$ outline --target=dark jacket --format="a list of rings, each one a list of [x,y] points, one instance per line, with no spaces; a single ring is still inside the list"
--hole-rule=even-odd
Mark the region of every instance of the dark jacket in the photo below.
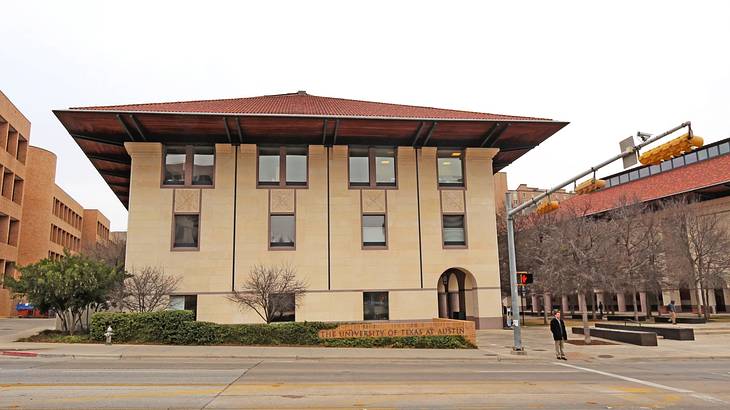
[[[564,322],[561,318],[560,320],[553,318],[550,323],[550,329],[553,335],[555,341],[563,340],[567,340],[567,334]]]

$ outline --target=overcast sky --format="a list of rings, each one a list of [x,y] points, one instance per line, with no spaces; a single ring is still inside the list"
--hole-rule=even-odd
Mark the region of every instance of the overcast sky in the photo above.
[[[730,137],[730,2],[647,1],[505,2],[318,2],[128,1],[121,2],[27,1],[3,1],[0,31],[0,88],[32,122],[31,144],[49,149],[58,155],[57,183],[87,208],[100,208],[111,220],[113,230],[126,230],[126,211],[50,110],[76,106],[242,97],[307,90],[309,94],[495,113],[547,117],[572,123],[506,169],[511,187],[521,183],[546,188],[618,152],[618,141],[639,131],[657,133],[691,119],[694,131],[708,142]],[[604,173],[619,171],[619,164]]]

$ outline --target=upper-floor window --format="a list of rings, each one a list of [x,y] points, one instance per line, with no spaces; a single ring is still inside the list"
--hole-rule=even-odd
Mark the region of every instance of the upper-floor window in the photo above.
[[[463,150],[450,150],[441,149],[437,151],[438,182],[440,187],[464,187],[464,171]]]
[[[442,215],[442,229],[443,243],[444,247],[451,247],[449,246],[461,247],[466,246],[466,233],[465,228],[464,215]]]
[[[306,146],[282,146],[272,147],[262,146],[258,148],[258,185],[263,186],[307,186],[307,181],[308,167],[307,163],[308,157],[308,151]]]
[[[164,166],[163,185],[170,186],[214,186],[215,157],[215,148],[212,146],[198,146],[189,145],[185,146],[166,146],[164,156]]]
[[[396,152],[395,148],[379,148],[357,147],[349,147],[349,183],[351,187],[396,187]]]

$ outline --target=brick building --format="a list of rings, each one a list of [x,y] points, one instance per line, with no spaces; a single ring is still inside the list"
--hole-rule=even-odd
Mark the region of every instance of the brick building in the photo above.
[[[183,278],[171,305],[195,310],[200,320],[234,323],[261,321],[255,315],[240,310],[225,297],[246,278],[252,264],[290,263],[309,286],[302,303],[287,319],[299,321],[428,320],[438,316],[473,320],[480,327],[502,327],[496,237],[493,175],[567,124],[546,119],[489,114],[322,97],[299,93],[238,99],[76,108],[54,112],[129,211],[126,266],[156,266]]]
[[[0,278],[17,274],[15,267],[33,263],[45,258],[61,258],[66,248],[71,252],[79,252],[109,238],[109,220],[97,210],[86,210],[55,183],[56,165],[56,155],[42,148],[29,146],[30,123],[10,101],[0,91],[0,168],[3,172],[0,188]],[[0,279],[0,317],[15,315],[14,303],[8,290],[3,287]]]

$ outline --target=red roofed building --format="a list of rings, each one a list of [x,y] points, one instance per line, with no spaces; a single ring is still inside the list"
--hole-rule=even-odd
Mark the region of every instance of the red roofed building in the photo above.
[[[225,323],[260,322],[254,312],[241,310],[226,297],[241,287],[253,264],[290,264],[309,286],[301,305],[287,309],[278,320],[350,322],[368,320],[417,321],[443,317],[473,320],[479,328],[502,327],[496,236],[493,175],[568,124],[543,118],[493,114],[315,96],[303,92],[238,99],[85,107],[54,112],[129,212],[126,264],[131,269],[153,266],[183,278],[171,301],[171,307],[195,310],[199,319]]]
[[[725,139],[705,146],[702,148],[664,162],[658,165],[643,166],[627,170],[602,178],[607,181],[607,187],[589,194],[575,196],[562,203],[561,209],[577,209],[589,215],[596,215],[621,206],[623,200],[647,202],[682,196],[688,199],[704,213],[721,215],[730,228],[730,139]],[[661,296],[640,294],[641,312],[646,312],[650,306],[654,311],[661,305],[666,305],[673,299],[684,311],[695,310],[699,304],[698,290],[690,286],[682,289],[666,289]],[[709,304],[717,312],[730,312],[730,290],[727,285],[710,291]],[[613,295],[611,300],[600,292],[597,299],[605,305],[619,311],[632,311],[633,307],[627,305],[631,300],[630,296]],[[563,306],[577,304],[577,300],[563,300]]]

